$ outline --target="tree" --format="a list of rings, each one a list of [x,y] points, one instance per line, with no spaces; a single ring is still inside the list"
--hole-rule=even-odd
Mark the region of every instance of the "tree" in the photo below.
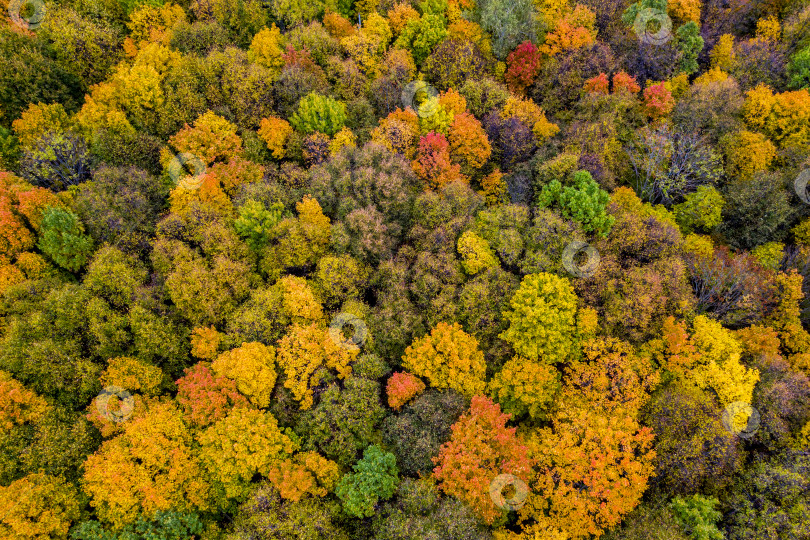
[[[729,484],[733,475],[742,463],[742,456],[734,435],[724,427],[721,421],[721,410],[709,394],[693,386],[687,385],[669,385],[654,395],[644,413],[645,424],[649,425],[656,434],[655,454],[656,483],[669,493],[684,495],[696,493],[711,493],[722,489]]]
[[[434,48],[447,37],[446,20],[443,14],[433,13],[424,13],[421,17],[408,19],[394,43],[394,47],[408,50],[412,53],[416,66],[422,66]]]
[[[309,409],[313,406],[313,388],[317,387],[324,378],[328,369],[334,369],[342,380],[351,375],[351,363],[357,356],[359,349],[342,346],[342,343],[335,342],[328,331],[314,323],[306,326],[296,324],[290,327],[289,332],[278,342],[278,363],[285,375],[284,386],[290,390],[303,411]]]
[[[304,440],[306,449],[317,450],[343,467],[348,467],[355,462],[361,449],[376,441],[375,430],[385,415],[385,410],[380,400],[380,388],[378,383],[361,377],[351,377],[346,380],[342,389],[335,384],[331,384],[321,393],[319,403],[314,407],[298,417],[295,428]]]
[[[386,393],[388,397],[388,405],[395,410],[399,410],[406,403],[422,392],[425,388],[424,383],[418,378],[407,372],[396,372],[389,379],[386,388]]]
[[[462,266],[467,274],[473,275],[499,264],[498,260],[486,240],[480,237],[471,231],[465,231],[458,240],[457,249],[462,259]]]
[[[536,40],[536,25],[534,11],[532,2],[521,0],[517,2],[504,2],[500,0],[487,0],[477,4],[477,8],[473,13],[472,19],[493,36],[492,45],[494,54],[501,60],[506,58],[508,53],[514,49],[518,44],[527,40],[532,41]]]
[[[509,328],[499,336],[512,345],[518,354],[530,360],[552,364],[566,360],[570,355],[575,343],[575,321],[577,297],[567,279],[544,273],[526,275],[510,301],[510,305],[504,316],[509,322]]]
[[[275,365],[276,353],[275,348],[256,342],[244,343],[239,347],[221,354],[211,363],[211,368],[218,377],[228,377],[236,382],[237,389],[259,408],[265,408],[269,406],[271,394],[275,385],[276,377]]]
[[[537,74],[539,72],[541,55],[536,46],[530,41],[524,41],[508,55],[507,60],[508,67],[505,76],[506,81],[510,91],[520,94],[524,92],[526,88],[532,85]]]
[[[75,526],[71,531],[70,536],[71,540],[115,540],[119,538],[152,538],[157,537],[167,540],[183,540],[195,535],[201,535],[204,529],[203,524],[198,515],[194,513],[170,511],[158,511],[152,520],[140,518],[134,524],[128,525],[118,533],[105,530],[98,521],[85,521]]]
[[[336,540],[349,540],[349,534],[338,525],[339,503],[315,497],[305,497],[297,501],[286,501],[281,498],[276,488],[269,484],[260,484],[250,498],[240,506],[234,521],[233,533],[227,536],[227,540],[247,540],[259,535],[270,540],[310,540],[320,538],[328,538]]]
[[[518,357],[514,357],[506,362],[489,383],[490,392],[506,413],[513,414],[516,418],[528,413],[532,419],[541,420],[547,418],[547,414],[560,387],[560,377],[558,371],[552,366],[544,363],[531,361]]]
[[[417,175],[423,180],[427,189],[438,189],[452,182],[464,180],[460,170],[460,165],[452,164],[450,158],[450,144],[442,133],[431,132],[420,138],[416,158],[413,163],[413,168]]]
[[[466,172],[471,173],[485,165],[492,152],[491,146],[481,123],[472,114],[464,112],[455,115],[449,131],[448,138],[450,144],[451,158],[460,163]]]
[[[339,478],[339,468],[337,464],[321,456],[316,452],[303,452],[295,455],[294,459],[287,459],[271,467],[267,474],[268,478],[278,490],[282,498],[297,502],[306,494],[310,494],[316,497],[322,497],[334,490]]]
[[[92,239],[84,233],[84,228],[75,213],[56,207],[49,207],[43,213],[40,238],[37,246],[58,265],[72,272],[76,272],[86,263],[92,252]]]
[[[600,188],[587,171],[579,171],[573,174],[574,186],[567,186],[563,188],[559,181],[554,180],[543,188],[537,198],[538,207],[543,208],[553,205],[560,205],[564,217],[573,219],[582,225],[585,231],[595,232],[605,238],[609,233],[616,218],[606,214],[605,209],[610,199],[609,194]]]
[[[317,93],[312,92],[300,100],[297,110],[290,119],[291,125],[296,129],[306,134],[317,132],[332,136],[343,128],[346,120],[346,107],[343,103]]]
[[[464,332],[458,322],[451,325],[441,322],[434,327],[430,334],[416,340],[407,348],[402,359],[403,367],[415,375],[427,378],[431,386],[438,389],[451,388],[469,397],[483,393],[485,385],[484,379],[486,368],[482,352],[478,348],[478,340]]]
[[[289,327],[294,324],[304,325],[320,321],[323,316],[322,307],[309,283],[305,279],[292,275],[285,275],[268,288],[254,289],[247,301],[238,308],[228,322],[227,331],[229,341],[235,344],[251,341],[261,342],[266,345],[271,345],[284,335]]]
[[[496,506],[490,494],[490,484],[498,474],[511,474],[527,482],[533,461],[527,455],[528,449],[515,434],[516,428],[507,428],[506,423],[512,415],[501,413],[500,407],[484,396],[474,396],[469,410],[452,427],[452,438],[442,445],[433,473],[442,491],[458,498],[470,505],[486,523],[491,524],[503,516],[504,512]]]
[[[450,438],[452,426],[467,408],[466,399],[454,390],[442,390],[428,389],[403,407],[399,414],[386,417],[381,426],[382,438],[387,448],[390,448],[396,457],[398,466],[403,474],[411,476],[428,476],[435,465],[432,460],[439,452],[441,444]]]
[[[284,205],[277,201],[268,207],[259,201],[248,199],[239,209],[239,216],[234,222],[234,226],[238,235],[255,251],[260,252],[269,241],[275,227],[283,217]]]
[[[217,421],[198,434],[197,440],[201,446],[199,458],[206,470],[211,481],[217,503],[223,508],[228,508],[230,500],[242,501],[249,494],[251,481],[255,474],[268,475],[272,466],[289,457],[298,448],[298,444],[280,430],[275,419],[269,412],[246,408],[234,408],[222,419]]]
[[[237,389],[237,381],[223,376],[215,376],[211,369],[202,363],[198,363],[190,368],[185,368],[185,375],[176,381],[178,389],[177,398],[178,404],[183,408],[186,418],[194,425],[204,427],[225,417],[232,408],[243,407],[250,407],[250,403]]]
[[[124,434],[104,442],[99,450],[86,459],[82,489],[90,496],[98,518],[118,529],[135,522],[140,515],[152,516],[158,510],[204,510],[209,508],[210,486],[202,477],[201,464],[192,450],[192,436],[173,402],[156,404],[143,416],[124,423]]]
[[[78,494],[73,486],[60,478],[39,473],[26,476],[0,489],[0,533],[9,540],[33,539],[37,540],[56,539],[67,539],[70,525],[80,517],[80,506]]]
[[[536,520],[539,526],[562,530],[572,538],[585,538],[591,535],[599,536],[604,529],[612,528],[639,503],[653,470],[652,431],[621,412],[610,414],[600,409],[570,405],[563,408],[553,421],[554,429],[544,428],[536,431],[527,442],[530,458],[537,463],[537,472],[529,485],[530,489],[526,503],[518,512],[520,521]]]
[[[341,478],[336,487],[336,494],[341,499],[344,509],[349,515],[360,518],[374,516],[375,507],[381,499],[386,501],[393,495],[399,482],[398,472],[394,455],[383,451],[378,445],[371,445],[364,450],[363,457],[353,467],[354,473],[345,475]]]
[[[395,497],[389,502],[381,505],[371,526],[374,540],[417,540],[427,538],[446,540],[465,538],[474,538],[484,540],[491,540],[491,536],[487,527],[482,524],[470,507],[454,497],[443,496],[430,477],[417,480],[405,477],[400,483]]]

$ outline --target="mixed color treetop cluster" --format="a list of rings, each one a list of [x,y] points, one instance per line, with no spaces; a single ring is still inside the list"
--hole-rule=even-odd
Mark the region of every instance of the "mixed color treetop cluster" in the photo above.
[[[810,0],[178,0],[9,0],[0,14],[0,538],[86,540],[351,540],[759,540],[810,539],[810,198]]]

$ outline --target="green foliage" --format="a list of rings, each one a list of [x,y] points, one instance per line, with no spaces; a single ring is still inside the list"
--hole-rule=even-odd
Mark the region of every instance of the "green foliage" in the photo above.
[[[696,192],[686,195],[684,202],[676,205],[672,208],[676,221],[685,235],[696,230],[703,231],[710,231],[722,222],[722,212],[725,202],[721,194],[712,186],[700,185]]]
[[[392,46],[409,50],[412,54],[417,66],[421,66],[430,54],[435,46],[442,42],[447,36],[446,22],[445,17],[441,14],[428,13],[417,19],[410,19]]]
[[[636,18],[641,11],[645,9],[652,9],[658,12],[667,13],[668,0],[643,0],[629,5],[622,14],[621,19],[624,24],[631,27],[634,23]]]
[[[537,207],[543,208],[555,205],[560,207],[564,216],[573,219],[582,225],[585,231],[597,233],[603,237],[607,237],[616,219],[604,212],[611,197],[606,191],[602,190],[587,171],[578,171],[573,176],[574,186],[564,186],[557,180],[553,180],[545,186],[537,197]]]
[[[691,538],[695,540],[723,540],[725,537],[716,525],[723,515],[714,508],[719,502],[715,497],[706,497],[696,494],[686,498],[675,497],[670,505],[675,515]]]
[[[345,104],[330,97],[324,96],[315,92],[311,92],[300,100],[297,110],[290,119],[291,125],[296,129],[307,134],[318,132],[332,136],[344,127],[346,120],[346,108]]]
[[[793,54],[787,67],[789,79],[789,86],[793,89],[810,88],[810,45]]]
[[[471,15],[472,19],[477,22],[488,32],[492,35],[492,45],[494,54],[501,60],[505,59],[509,53],[520,43],[527,40],[535,41],[537,37],[537,26],[534,7],[532,0],[482,0],[476,3],[477,7]]]
[[[73,272],[77,272],[86,263],[92,252],[92,239],[84,233],[84,229],[77,215],[71,211],[49,206],[43,213],[40,238],[37,246],[59,266]]]
[[[335,384],[330,385],[321,395],[319,403],[301,417],[295,427],[296,431],[306,442],[305,450],[317,450],[330,459],[345,467],[354,462],[360,450],[377,439],[376,427],[386,414],[379,397],[380,392],[379,383],[364,378],[350,377],[345,381],[343,390]]]
[[[353,467],[354,473],[344,475],[338,483],[336,489],[337,496],[341,499],[345,511],[350,515],[360,518],[373,516],[376,504],[381,500],[389,499],[394,493],[399,482],[398,472],[394,455],[383,451],[379,446],[371,445],[365,449],[363,456]]]
[[[98,521],[87,521],[80,523],[73,527],[70,533],[70,540],[186,540],[194,535],[200,535],[203,531],[203,524],[197,514],[172,511],[158,511],[151,520],[139,519],[136,523],[128,525],[119,531],[107,531]]]
[[[261,202],[250,199],[240,207],[238,216],[234,223],[237,234],[255,251],[261,251],[272,235],[272,231],[282,218],[284,211],[284,205],[279,202],[274,202],[268,207]]]
[[[697,72],[699,67],[697,59],[704,45],[704,40],[700,35],[700,29],[697,23],[690,21],[680,26],[675,32],[676,36],[675,42],[682,55],[678,67],[679,71],[689,74]]]

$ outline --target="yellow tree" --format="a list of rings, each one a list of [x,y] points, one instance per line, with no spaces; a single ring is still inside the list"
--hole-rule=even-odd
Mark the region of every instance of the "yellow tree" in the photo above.
[[[212,364],[211,368],[216,375],[234,380],[239,391],[258,407],[265,408],[269,406],[276,379],[275,361],[276,353],[275,348],[256,342],[250,342],[219,355]]]
[[[403,365],[409,372],[427,379],[433,388],[451,388],[468,397],[484,393],[486,366],[483,353],[478,347],[478,340],[463,331],[458,322],[451,325],[440,321],[430,334],[417,339],[407,348],[402,359]]]
[[[174,402],[164,402],[154,405],[143,417],[131,419],[124,423],[124,432],[113,439],[105,441],[97,452],[86,459],[84,466],[83,489],[90,497],[99,519],[110,524],[116,530],[134,522],[141,516],[151,517],[159,510],[193,511],[209,509],[210,485],[203,479],[201,466],[192,449],[193,438]]]
[[[328,331],[317,324],[313,323],[307,326],[295,325],[291,326],[289,332],[278,342],[278,362],[285,375],[284,386],[289,389],[303,410],[311,408],[313,404],[313,389],[323,381],[329,369],[337,371],[338,377],[344,379],[350,375],[352,370],[350,364],[357,356],[360,348],[349,346],[340,340],[336,340]]]
[[[8,486],[0,486],[0,537],[6,540],[67,540],[69,527],[81,516],[78,494],[73,486],[61,478],[38,473],[31,474],[13,482]]]
[[[268,475],[273,465],[289,457],[297,448],[297,444],[280,430],[276,420],[269,412],[246,408],[233,408],[226,417],[218,421],[200,433],[197,438],[201,446],[200,459],[207,472],[215,491],[218,503],[222,506],[227,506],[229,499],[242,500],[249,493],[251,480],[255,474]]]

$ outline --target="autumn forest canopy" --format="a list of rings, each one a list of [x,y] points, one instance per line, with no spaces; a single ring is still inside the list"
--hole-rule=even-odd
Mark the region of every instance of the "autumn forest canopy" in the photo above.
[[[808,0],[4,0],[0,14],[0,540],[810,540],[810,14]]]

